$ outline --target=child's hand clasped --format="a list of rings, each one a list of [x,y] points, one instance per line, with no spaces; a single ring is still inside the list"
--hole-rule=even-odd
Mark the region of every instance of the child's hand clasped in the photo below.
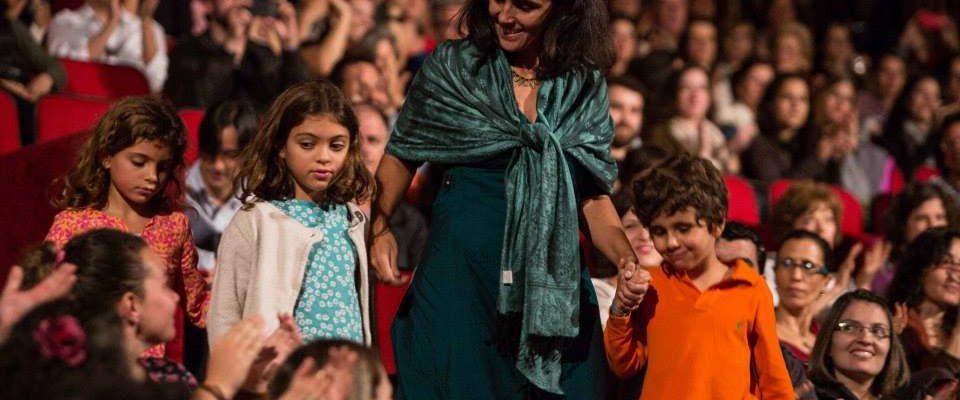
[[[645,269],[637,266],[636,262],[632,261],[628,262],[622,259],[620,261],[621,272],[618,281],[617,288],[613,304],[614,308],[624,313],[628,313],[637,309],[642,302],[652,280],[650,273]]]

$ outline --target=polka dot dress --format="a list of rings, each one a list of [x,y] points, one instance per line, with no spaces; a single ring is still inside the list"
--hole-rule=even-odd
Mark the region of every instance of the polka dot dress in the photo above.
[[[319,230],[323,239],[314,245],[309,254],[303,283],[294,311],[294,318],[305,342],[320,338],[334,338],[347,339],[362,343],[363,339],[362,318],[355,283],[355,271],[356,267],[354,246],[348,235],[348,210],[345,204],[332,204],[320,206],[314,202],[294,199],[271,202],[290,217],[307,227]]]

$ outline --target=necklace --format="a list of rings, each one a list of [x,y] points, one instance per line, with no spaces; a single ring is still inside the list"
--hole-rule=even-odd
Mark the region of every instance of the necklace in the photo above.
[[[533,88],[539,83],[539,80],[535,78],[527,78],[520,75],[515,71],[511,69],[512,82],[514,86],[517,86]]]

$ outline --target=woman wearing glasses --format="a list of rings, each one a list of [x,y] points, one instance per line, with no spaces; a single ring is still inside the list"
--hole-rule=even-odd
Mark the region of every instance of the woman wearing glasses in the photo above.
[[[911,242],[898,265],[889,293],[889,305],[905,303],[907,307],[907,325],[901,335],[911,369],[916,370],[933,367],[944,367],[955,374],[960,372],[960,324],[956,324],[960,297],[960,231],[950,228],[932,228],[923,232]]]
[[[832,265],[832,252],[828,243],[817,234],[803,230],[795,230],[785,236],[778,251],[774,268],[777,294],[780,300],[775,312],[777,323],[777,332],[780,340],[800,362],[807,363],[820,327],[814,321],[817,306],[816,302],[821,297],[830,278],[831,271],[828,266]]]
[[[892,316],[885,306],[884,300],[871,292],[861,289],[842,295],[836,302],[823,323],[810,358],[809,376],[816,387],[817,396],[822,399],[860,400],[886,398],[903,398],[893,393],[906,385],[910,377],[903,346],[892,332]]]

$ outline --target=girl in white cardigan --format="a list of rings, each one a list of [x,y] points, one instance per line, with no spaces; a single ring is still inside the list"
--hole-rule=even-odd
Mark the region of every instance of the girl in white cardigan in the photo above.
[[[207,327],[211,342],[236,322],[250,315],[263,315],[266,322],[279,313],[291,313],[305,341],[321,338],[339,338],[369,344],[371,339],[367,259],[364,238],[367,217],[350,201],[362,201],[373,193],[375,182],[363,164],[359,150],[358,124],[354,113],[340,91],[327,82],[311,81],[290,87],[273,103],[261,128],[241,155],[237,179],[245,205],[234,217],[223,233],[218,250],[218,270],[214,280]],[[272,331],[274,322],[266,323],[265,330]]]

